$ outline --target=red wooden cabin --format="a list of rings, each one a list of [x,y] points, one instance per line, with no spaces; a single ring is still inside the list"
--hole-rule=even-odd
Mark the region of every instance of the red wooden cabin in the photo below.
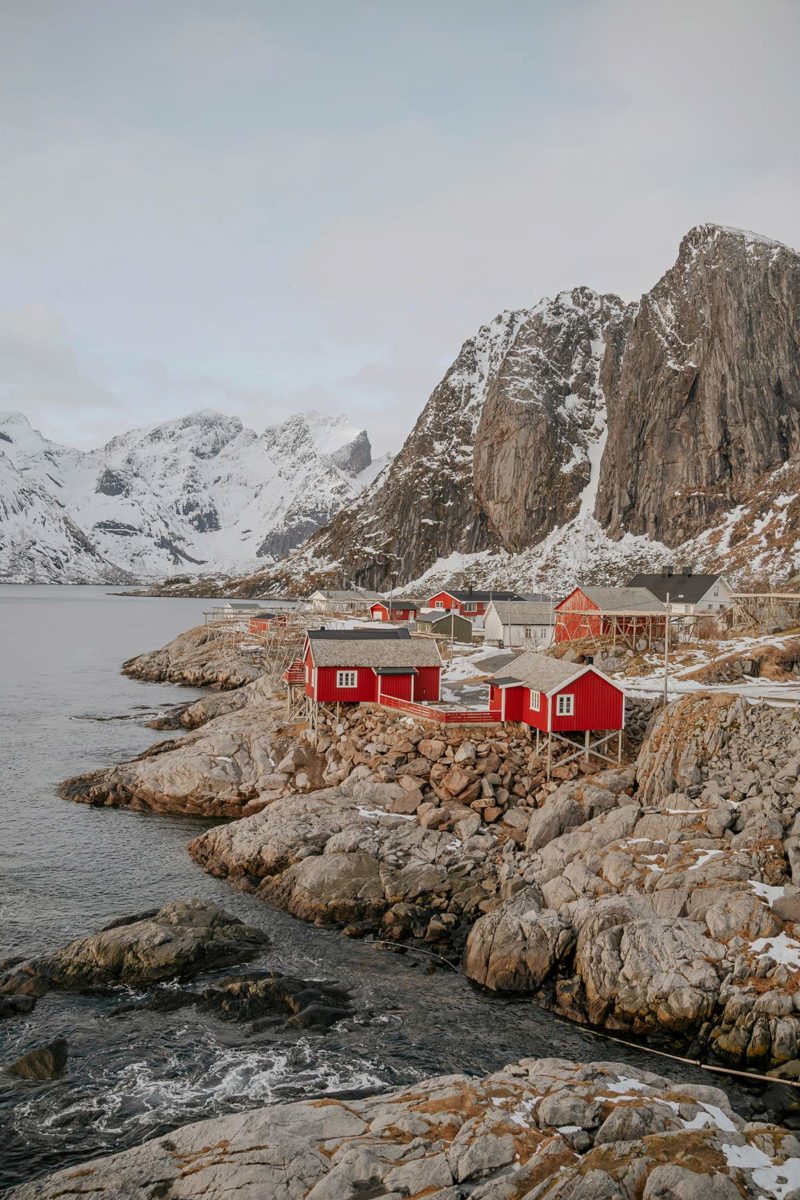
[[[465,590],[442,590],[429,598],[426,607],[449,611],[451,609],[468,617],[484,616],[490,601],[518,601],[526,598],[511,591],[477,591],[473,589]]]
[[[303,655],[303,665],[306,695],[320,703],[361,703],[378,702],[382,695],[421,702],[440,701],[440,679],[442,664],[435,642],[430,639],[412,638],[407,628],[387,629],[329,630],[308,630]]]
[[[383,601],[378,601],[372,604],[369,610],[371,619],[380,622],[405,622],[415,619],[419,607],[418,602],[405,598],[390,599]]]
[[[580,731],[615,731],[624,728],[625,702],[623,689],[593,666],[564,662],[544,654],[525,652],[503,669],[501,676],[490,680],[490,710],[499,712],[501,720],[522,722],[544,733],[564,733]]]
[[[634,636],[641,632],[646,632],[655,637],[663,637],[664,633],[665,607],[645,588],[634,587],[618,588],[608,587],[576,586],[554,609],[554,641],[558,643],[591,637],[610,636],[614,633],[623,637]]]
[[[249,621],[248,629],[250,633],[255,634],[265,633],[278,624],[285,624],[286,617],[270,613],[263,613],[256,616],[251,617]]]

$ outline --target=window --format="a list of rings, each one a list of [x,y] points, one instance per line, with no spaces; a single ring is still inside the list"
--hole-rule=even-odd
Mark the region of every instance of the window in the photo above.
[[[443,609],[444,607],[444,602],[440,600],[436,600],[434,604],[434,607],[438,609]]]
[[[357,687],[357,671],[353,670],[337,670],[336,684],[337,688],[346,689],[353,689]]]
[[[475,612],[477,609],[477,603],[473,602],[464,602],[462,607],[464,612]]]
[[[531,689],[530,692],[530,701],[531,709],[535,711],[539,711],[540,707],[541,695],[539,691]]]
[[[570,716],[574,714],[574,694],[562,694],[557,697],[557,716]]]

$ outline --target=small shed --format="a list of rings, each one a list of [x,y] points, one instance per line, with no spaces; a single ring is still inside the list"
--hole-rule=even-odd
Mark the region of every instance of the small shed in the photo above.
[[[308,630],[303,655],[305,691],[308,698],[318,703],[352,703],[377,702],[384,696],[423,702],[439,702],[442,661],[435,643],[428,639],[412,638],[407,628],[398,627],[390,629],[334,630]]]
[[[473,639],[473,623],[454,609],[446,612],[436,609],[423,609],[418,614],[416,620],[416,629],[421,633],[430,634],[440,639],[463,643],[470,643]]]
[[[420,607],[419,601],[406,597],[390,597],[386,599],[377,601],[370,605],[370,619],[381,622],[406,622],[414,619]]]
[[[252,634],[262,634],[267,633],[270,629],[279,619],[274,613],[266,612],[261,612],[249,618],[248,631]]]
[[[625,721],[625,693],[621,686],[593,666],[565,662],[545,654],[528,651],[515,659],[490,679],[489,710],[499,712],[501,720],[521,722],[536,730],[537,752],[541,736],[545,737],[549,775],[553,742],[567,745],[574,752],[563,762],[582,754],[587,758],[592,755],[607,761],[615,761],[601,751],[616,734],[618,743],[616,762],[621,757],[621,734]],[[576,750],[576,742],[567,735],[584,734],[582,748]],[[593,739],[592,734],[603,735]]]
[[[487,607],[484,626],[486,643],[513,649],[537,649],[549,646],[553,638],[553,607],[551,601],[498,601],[493,599]]]

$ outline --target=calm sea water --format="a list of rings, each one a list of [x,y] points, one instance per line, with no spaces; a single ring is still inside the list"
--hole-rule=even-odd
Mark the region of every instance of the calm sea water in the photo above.
[[[358,1014],[325,1036],[248,1035],[243,1029],[189,1012],[108,1016],[115,1000],[49,995],[27,1017],[0,1023],[0,1064],[58,1035],[69,1040],[68,1075],[55,1083],[33,1083],[0,1075],[0,1187],[138,1142],[188,1121],[280,1100],[355,1088],[384,1088],[440,1072],[487,1072],[524,1055],[621,1060],[680,1078],[710,1083],[708,1075],[641,1052],[621,1048],[558,1021],[526,1001],[508,1002],[483,994],[454,972],[424,973],[424,960],[401,957],[306,926],[205,874],[188,856],[185,844],[208,823],[111,809],[92,809],[56,798],[55,787],[67,776],[129,758],[164,736],[143,726],[155,712],[199,693],[177,687],[134,682],[118,673],[122,660],[165,642],[203,618],[204,601],[124,598],[99,588],[0,587],[0,957],[46,952],[119,916],[182,897],[208,897],[269,932],[272,942],[260,964],[351,985]]]

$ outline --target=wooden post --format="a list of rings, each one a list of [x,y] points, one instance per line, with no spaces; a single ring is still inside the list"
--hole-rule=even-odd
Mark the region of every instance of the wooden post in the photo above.
[[[664,708],[668,703],[668,677],[669,655],[669,638],[670,628],[669,624],[670,610],[670,594],[666,593],[666,611],[665,620],[664,643]]]
[[[589,751],[590,731],[586,729],[585,734],[584,758],[588,763],[589,757]]]
[[[551,775],[551,752],[552,738],[548,733],[547,748],[547,763],[546,778],[549,782]]]
[[[536,752],[537,756],[539,755],[540,743],[540,732],[537,726],[536,729]]]
[[[618,732],[618,739],[617,762],[619,763],[621,762],[622,754],[622,728]]]

